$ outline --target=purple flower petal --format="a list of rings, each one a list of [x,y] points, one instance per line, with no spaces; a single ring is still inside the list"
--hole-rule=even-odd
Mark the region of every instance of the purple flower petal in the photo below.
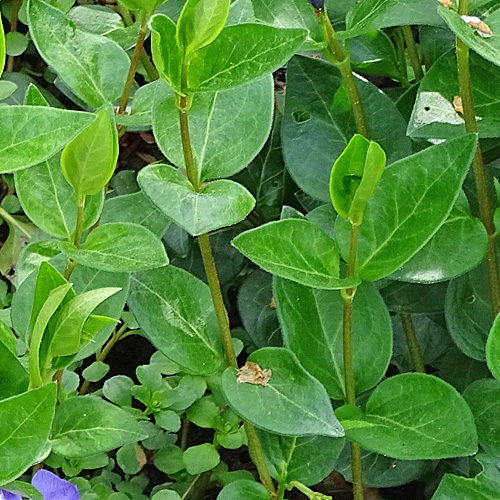
[[[22,497],[18,495],[4,490],[0,490],[0,500],[23,500],[20,498]]]
[[[76,486],[60,478],[56,475],[46,470],[42,469],[37,471],[32,480],[32,485],[40,491],[44,497],[44,500],[80,500],[80,495]]]

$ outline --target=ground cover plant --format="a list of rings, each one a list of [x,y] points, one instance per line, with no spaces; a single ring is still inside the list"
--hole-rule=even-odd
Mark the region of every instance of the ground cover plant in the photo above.
[[[496,500],[500,499],[500,288],[497,235],[500,224],[500,2],[496,0],[131,0],[93,2],[66,0],[1,0],[0,90],[0,500],[267,500],[274,499]]]

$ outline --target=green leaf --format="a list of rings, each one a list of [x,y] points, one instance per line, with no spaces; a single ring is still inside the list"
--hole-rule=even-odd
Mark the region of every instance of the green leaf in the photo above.
[[[500,381],[492,379],[483,379],[475,382],[468,386],[464,392],[463,395],[473,413],[478,433],[479,443],[484,451],[489,455],[495,457],[500,455]]]
[[[138,176],[138,181],[143,191],[163,213],[191,235],[196,236],[235,224],[245,218],[255,205],[255,201],[251,194],[242,186],[234,181],[226,180],[218,180],[205,185],[200,192],[196,192],[192,185],[179,169],[166,165],[152,165],[141,170]]]
[[[30,223],[28,219],[23,216],[10,216],[6,211],[3,215],[9,229],[8,236],[0,250],[0,272],[5,276],[15,265],[24,245],[29,242],[35,231],[36,227]]]
[[[259,430],[258,433],[270,474],[277,480],[286,482],[297,481],[309,486],[315,485],[327,477],[336,466],[336,462],[344,446],[345,439],[320,436],[294,437],[282,436]]]
[[[361,279],[372,281],[385,277],[399,268],[424,246],[447,219],[460,192],[461,186],[471,163],[477,140],[475,135],[469,134],[426,149],[400,161],[386,168],[375,194],[369,201],[365,213],[363,223],[360,227],[356,266],[356,271]],[[335,234],[342,254],[345,258],[349,254],[350,223],[344,219],[338,218],[335,227]]]
[[[229,14],[231,0],[188,0],[185,5],[181,13],[177,23],[176,38],[178,44],[182,49],[186,58],[189,58],[190,54],[203,47],[207,46],[215,40],[223,29]]]
[[[489,16],[482,20],[490,27],[495,36],[487,37],[483,37],[478,34],[475,29],[470,26],[458,13],[451,9],[447,9],[438,5],[438,13],[444,20],[450,29],[468,46],[484,58],[500,67],[500,45],[498,33],[500,33],[500,11],[496,10]]]
[[[57,155],[29,169],[20,170],[15,173],[14,177],[17,195],[25,213],[37,226],[49,234],[59,238],[67,239],[73,236],[76,225],[76,198],[74,190],[65,180],[60,164],[60,156]],[[83,228],[87,229],[95,223],[102,209],[103,197],[103,191],[86,198],[84,216],[84,223]]]
[[[4,485],[17,478],[31,466],[43,460],[49,451],[48,440],[53,418],[57,392],[56,385],[52,383],[43,387],[0,401],[0,485]]]
[[[43,496],[38,489],[31,485],[31,484],[20,481],[14,481],[6,485],[5,484],[6,491],[14,493],[21,496],[29,498],[31,500],[44,500]]]
[[[46,160],[55,154],[85,128],[95,120],[95,116],[88,113],[45,107],[19,106],[1,106],[0,111],[0,158],[3,166],[0,172],[12,172],[30,167]]]
[[[20,55],[26,51],[29,42],[27,37],[21,33],[15,31],[13,32],[9,32],[5,37],[5,46],[6,54],[10,56],[15,57]]]
[[[119,98],[123,90],[130,61],[124,50],[116,43],[103,36],[92,34],[77,28],[72,20],[57,8],[50,5],[42,0],[29,0],[28,13],[30,33],[39,52],[50,67],[54,69],[64,82],[77,97],[95,108],[114,102]]]
[[[0,26],[0,77],[3,72],[4,67],[5,63],[6,54],[5,49],[5,36],[3,26],[4,25]]]
[[[399,280],[420,283],[434,283],[451,279],[476,267],[482,262],[487,251],[488,241],[486,230],[480,220],[471,215],[468,202],[465,193],[461,192],[448,218],[426,245],[399,269],[392,274],[391,278]]]
[[[365,208],[368,201],[375,191],[384,170],[386,161],[386,155],[382,148],[376,143],[368,140],[357,133],[349,142],[342,154],[336,160],[332,168],[330,180],[330,195],[334,207],[337,213],[350,220],[352,224],[361,225]]]
[[[220,457],[215,446],[209,443],[204,443],[204,444],[190,447],[184,452],[183,457],[187,472],[192,475],[196,475],[210,470],[217,466],[220,462]]]
[[[500,382],[500,316],[497,316],[490,331],[487,342],[486,347],[486,359],[488,367],[491,372],[496,379]]]
[[[232,242],[233,246],[267,272],[292,280],[307,286],[324,289],[340,289],[355,286],[360,282],[356,278],[343,279],[339,278],[339,257],[337,244],[318,227],[309,221],[298,219],[287,219],[269,223],[238,235]]]
[[[269,500],[269,493],[262,484],[246,479],[241,479],[230,483],[224,487],[217,497],[217,500]]]
[[[332,166],[356,131],[350,102],[339,71],[336,67],[322,60],[296,55],[287,66],[287,88],[282,130],[283,154],[287,168],[297,185],[309,195],[326,203],[330,203],[329,185]],[[380,145],[387,155],[387,163],[390,164],[411,154],[410,142],[405,132],[406,122],[391,99],[371,83],[358,78],[357,83],[361,100],[366,114],[369,137]]]
[[[26,391],[28,387],[29,378],[26,370],[20,362],[16,355],[5,345],[0,340],[0,400],[2,400]]]
[[[97,113],[97,119],[66,146],[61,154],[61,166],[65,177],[69,184],[73,186],[78,199],[85,196],[97,194],[107,185],[114,171],[117,162],[119,149],[117,131],[108,109],[103,109]]]
[[[241,85],[260,78],[265,75],[273,72],[287,62],[304,41],[307,32],[302,29],[283,29],[257,24],[241,24],[224,28],[218,37],[209,45],[199,50],[192,55],[188,77],[188,88],[183,90],[193,92],[222,90]]]
[[[447,328],[453,340],[460,350],[470,357],[483,362],[486,358],[485,349],[490,329],[494,319],[491,306],[486,263],[482,265],[463,275],[450,281],[446,294],[445,309]]]
[[[227,91],[201,93],[195,97],[189,112],[189,125],[194,158],[200,180],[229,177],[246,167],[262,148],[271,130],[274,100],[272,79],[269,75],[263,78]],[[175,165],[181,168],[185,168],[179,124],[179,116],[173,91],[164,84],[157,87],[153,112],[153,131],[158,144],[165,156]]]
[[[344,399],[344,375],[342,321],[343,301],[341,294],[336,291],[314,289],[280,278],[274,278],[274,294],[285,346],[295,353],[301,364],[324,385],[331,398],[340,400]],[[357,290],[353,308],[353,348],[354,374],[357,395],[375,386],[385,374],[391,359],[392,349],[392,330],[390,317],[387,308],[375,287],[370,283],[363,283]]]
[[[287,349],[269,347],[253,352],[247,360],[258,364],[262,370],[271,370],[270,378],[266,385],[245,382],[240,383],[235,369],[229,366],[222,376],[222,387],[229,405],[240,415],[258,427],[268,431],[285,435],[298,436],[316,435],[332,437],[342,437],[344,433],[333,412],[330,400],[323,385],[302,367],[293,353]]]
[[[141,272],[132,276],[128,304],[144,333],[153,344],[170,359],[192,372],[198,374],[211,374],[221,369],[225,364],[219,330],[208,286],[184,270],[172,266],[168,266],[157,270]]]
[[[347,438],[358,443],[364,448],[390,457],[409,460],[446,458],[473,455],[477,450],[477,436],[472,413],[464,400],[454,388],[439,378],[430,375],[410,373],[391,377],[380,384],[369,397],[364,416],[358,408],[345,406],[337,411],[337,416],[345,429]],[[355,408],[360,416],[355,415]]]
[[[66,457],[79,458],[94,455],[100,452],[107,452],[129,443],[135,443],[147,437],[139,424],[130,413],[96,397],[87,396],[67,399],[58,406],[55,416],[52,431],[52,447],[55,452]]]
[[[101,361],[96,361],[83,370],[82,374],[85,379],[91,382],[97,382],[106,376],[110,369],[109,365]]]
[[[164,266],[168,264],[168,258],[161,240],[145,227],[137,224],[127,223],[108,223],[99,226],[89,234],[82,248],[78,249],[73,245],[67,242],[61,242],[61,248],[66,255],[77,263],[93,268],[111,272],[129,272],[150,269]]]
[[[416,2],[413,0],[363,0],[352,9],[347,17],[347,30],[344,32],[338,32],[336,36],[340,39],[345,38],[351,38],[368,32],[372,30],[401,25],[427,25],[440,26],[442,22],[437,13],[438,4],[433,0],[420,0]]]
[[[120,291],[120,288],[113,288],[112,287],[88,291],[71,299],[62,309],[58,317],[49,350],[51,356],[66,356],[76,354],[80,348],[89,341],[82,336],[82,331],[85,323],[96,307],[109,297]]]
[[[15,83],[5,80],[1,80],[0,83],[0,101],[2,101],[6,99],[10,96],[17,90],[17,86]]]
[[[157,14],[150,20],[151,38],[151,48],[153,60],[157,70],[160,75],[175,91],[180,92],[181,83],[182,61],[182,56],[179,48],[176,42],[176,25],[170,18],[162,14]]]

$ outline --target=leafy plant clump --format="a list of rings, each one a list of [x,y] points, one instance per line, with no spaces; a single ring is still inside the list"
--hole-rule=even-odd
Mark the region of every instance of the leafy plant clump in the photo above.
[[[332,500],[498,500],[500,488],[500,285],[497,233],[500,225],[500,3],[496,0],[121,0],[114,2],[59,0],[1,0],[0,51],[0,500]]]

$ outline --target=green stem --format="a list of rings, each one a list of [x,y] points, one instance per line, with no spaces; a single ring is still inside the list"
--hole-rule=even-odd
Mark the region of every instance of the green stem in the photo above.
[[[74,237],[73,240],[73,245],[78,248],[80,246],[83,230],[84,213],[85,201],[85,195],[77,198],[77,217]],[[64,272],[64,278],[68,281],[73,271],[77,264],[76,262],[71,259],[69,259],[68,263]]]
[[[426,373],[425,365],[420,347],[417,339],[415,330],[411,315],[407,313],[401,313],[400,317],[406,338],[409,351],[412,362],[414,366],[414,371],[421,373]]]
[[[12,15],[10,27],[10,32],[17,32],[18,20],[19,12],[22,4],[22,0],[14,0],[13,5]],[[14,68],[15,56],[8,56],[7,64],[6,68],[6,72],[12,72]]]
[[[294,488],[298,489],[302,493],[307,496],[309,500],[332,500],[332,497],[316,492],[315,492],[308,487],[302,483],[298,481],[292,481],[287,485],[287,489],[290,490]]]
[[[414,71],[415,77],[417,81],[421,80],[424,77],[420,58],[413,34],[411,26],[402,26],[402,32],[406,45],[408,52],[409,57]]]
[[[473,160],[473,169],[478,197],[480,218],[488,234],[488,246],[486,260],[492,309],[496,316],[500,311],[500,284],[497,252],[496,231],[493,221],[493,213],[484,163],[479,143],[478,143]],[[469,58],[469,47],[457,37],[456,45],[459,85],[463,108],[463,115],[467,132],[478,133],[470,73]],[[460,0],[459,9],[459,15],[467,15],[469,7],[469,0]]]
[[[396,51],[399,69],[402,77],[402,85],[407,88],[411,86],[408,80],[408,75],[406,59],[404,38],[402,28],[398,27],[394,32],[394,43]]]
[[[143,46],[140,56],[140,60],[150,79],[150,80],[154,81],[159,79],[159,74],[151,60],[150,57],[146,51]]]
[[[317,9],[316,13],[318,21],[322,29],[327,46],[325,53],[326,57],[335,65],[339,68],[345,86],[350,100],[356,125],[357,131],[363,136],[368,137],[368,132],[364,110],[361,101],[358,87],[352,70],[350,58],[346,55],[342,47],[339,42],[335,37],[335,32],[326,11]]]
[[[17,230],[24,236],[29,239],[31,239],[32,234],[27,230],[25,226],[8,212],[2,207],[0,205],[0,217],[4,219],[9,222],[10,225],[16,227]]]
[[[230,329],[228,316],[225,306],[217,270],[208,234],[204,233],[198,237],[198,241],[215,311],[226,357],[229,366],[237,368],[238,366]],[[187,176],[195,191],[199,192],[201,188],[199,177],[194,159],[189,128],[189,119],[188,115],[191,101],[190,96],[177,96],[177,104],[179,111],[179,119],[182,144]],[[248,441],[248,445],[252,459],[256,466],[261,482],[271,494],[276,492],[265,461],[261,444],[254,427],[250,422],[243,420]],[[185,78],[187,71],[183,72]]]
[[[137,40],[132,56],[123,92],[120,101],[118,113],[122,115],[125,111],[130,97],[131,90],[133,85],[138,64],[144,44],[145,37],[147,33],[147,26],[148,16],[146,12],[143,12],[141,19],[140,28]]]

